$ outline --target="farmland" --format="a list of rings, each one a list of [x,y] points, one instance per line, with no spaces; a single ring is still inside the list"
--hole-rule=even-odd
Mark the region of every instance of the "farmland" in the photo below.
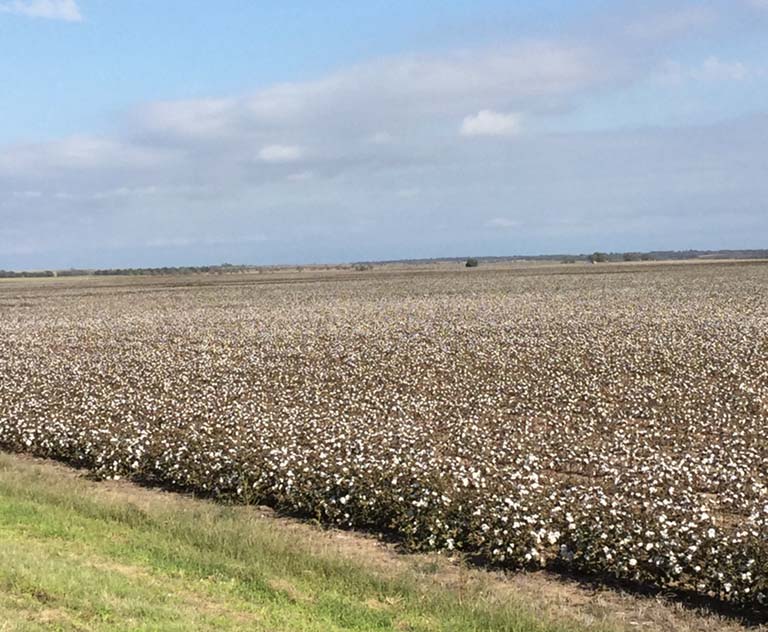
[[[457,550],[499,567],[564,569],[686,591],[761,608],[768,593],[768,264],[710,263],[696,265],[502,266],[496,268],[252,274],[220,278],[87,279],[10,281],[0,284],[0,444],[4,449],[64,460],[109,478],[126,477],[246,503],[264,504],[340,526],[386,531],[414,550]]]

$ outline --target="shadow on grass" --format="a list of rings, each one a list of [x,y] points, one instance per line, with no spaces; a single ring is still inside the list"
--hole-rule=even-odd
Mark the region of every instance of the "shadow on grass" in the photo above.
[[[644,599],[662,599],[667,602],[677,604],[691,612],[702,616],[716,615],[748,628],[756,628],[768,624],[768,607],[738,605],[713,596],[706,595],[689,590],[658,586],[654,584],[627,579],[617,578],[613,575],[602,573],[591,574],[575,570],[562,563],[556,561],[541,569],[553,580],[567,586],[576,586],[581,589],[595,592],[603,589],[607,589]],[[516,572],[508,567],[491,563],[483,557],[466,556],[464,560],[477,569],[491,569],[507,573]]]

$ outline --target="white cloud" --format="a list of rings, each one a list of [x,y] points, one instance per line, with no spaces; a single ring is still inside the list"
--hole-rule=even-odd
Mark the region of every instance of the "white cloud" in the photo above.
[[[19,199],[37,199],[43,196],[43,193],[40,191],[17,191],[12,193],[12,197]]]
[[[688,81],[699,81],[703,82],[714,81],[741,81],[747,79],[750,73],[748,67],[740,62],[725,62],[714,56],[710,56],[698,65],[692,66],[687,66],[674,61],[667,61],[653,74],[652,79],[659,83],[671,85],[678,85]]]
[[[95,192],[91,197],[96,200],[125,198],[139,196],[149,196],[156,195],[162,191],[158,186],[142,186],[140,187],[120,187],[108,190]]]
[[[146,245],[151,248],[169,248],[182,247],[192,245],[196,242],[194,239],[187,237],[168,237],[166,238],[154,238],[147,241]]]
[[[258,243],[268,240],[264,235],[257,234],[253,235],[224,236],[218,237],[214,236],[198,237],[181,236],[157,237],[148,240],[145,245],[151,248],[181,248],[194,245],[207,246]]]
[[[480,110],[477,114],[468,116],[464,118],[460,128],[460,133],[465,136],[514,136],[520,133],[521,129],[521,118],[519,114],[515,113],[501,113],[490,110]]]
[[[742,80],[746,78],[748,74],[746,66],[740,62],[725,62],[718,59],[717,57],[711,56],[703,62],[699,68],[695,70],[693,74],[695,78],[702,80]]]
[[[261,149],[258,154],[259,159],[265,162],[274,163],[284,163],[297,161],[303,157],[304,151],[301,147],[294,145],[284,145],[276,144],[266,146]]]
[[[736,124],[696,128],[561,134],[523,134],[514,143],[468,143],[455,134],[445,135],[443,128],[423,139],[404,139],[405,153],[392,160],[342,158],[330,166],[316,144],[302,169],[312,169],[316,177],[299,184],[286,176],[297,171],[296,163],[254,169],[253,154],[199,153],[175,167],[166,163],[140,172],[124,168],[109,171],[86,169],[51,171],[33,162],[23,178],[0,174],[0,191],[43,191],[40,201],[6,198],[1,231],[18,230],[19,237],[0,238],[0,267],[32,267],[177,265],[181,262],[353,260],[429,256],[466,252],[491,253],[589,251],[604,248],[681,247],[699,242],[719,247],[746,247],[765,233],[768,218],[760,204],[768,192],[760,161],[768,118],[756,118]],[[215,197],[191,197],[182,191],[159,195],[128,195],[140,187],[194,186],[215,187]],[[167,253],[141,250],[149,240],[186,238],[190,240]],[[236,236],[258,233],[270,238],[260,246],[236,245]],[[394,196],[411,188],[427,192],[424,205]],[[14,254],[26,237],[35,248],[27,258]],[[100,250],[86,251],[83,247],[84,224],[90,241],[99,243]],[[72,191],[76,196],[51,200],[60,191]],[[614,246],[623,237],[641,245]],[[360,145],[357,133],[345,152]],[[98,200],[98,191],[117,197]],[[390,149],[366,146],[372,153]],[[213,237],[224,245],[204,243]],[[121,255],[116,247],[132,249]],[[34,212],[23,212],[34,203]]]
[[[112,168],[149,168],[167,164],[175,156],[173,151],[161,148],[143,146],[105,137],[87,136],[74,136],[46,143],[10,146],[0,149],[0,175],[33,173],[43,177],[45,170],[88,171],[94,170],[99,171]]]
[[[628,24],[626,31],[630,36],[642,39],[652,39],[663,38],[682,34],[708,26],[717,20],[717,13],[711,8],[703,6],[680,9],[648,16],[644,18],[637,19]]]
[[[160,101],[152,103],[142,108],[137,114],[138,124],[145,133],[162,135],[166,137],[196,140],[217,139],[224,138],[237,133],[237,126],[239,103],[234,99],[199,99],[195,100]]]
[[[16,1],[0,3],[0,12],[26,16],[28,17],[49,19],[76,22],[82,21],[82,15],[75,0],[14,0]]]
[[[293,182],[299,182],[312,180],[315,176],[313,172],[309,171],[302,171],[300,172],[292,173],[287,176],[286,179]]]
[[[392,142],[393,138],[391,134],[383,131],[380,131],[373,134],[368,138],[371,143],[382,145],[388,144]]]
[[[486,228],[501,229],[510,229],[518,227],[521,225],[520,222],[504,217],[496,217],[485,222],[484,225]]]
[[[651,82],[667,85],[675,85],[683,83],[689,76],[688,70],[682,66],[679,62],[667,60],[651,74]]]
[[[482,108],[494,110],[547,110],[555,103],[591,86],[603,84],[614,79],[614,68],[605,56],[599,57],[586,47],[560,45],[548,42],[529,42],[512,46],[466,50],[440,55],[405,55],[386,58],[357,65],[313,81],[275,85],[241,97],[160,102],[148,105],[137,113],[135,124],[144,135],[168,142],[257,143],[261,146],[276,143],[283,134],[305,133],[335,139],[366,139],[371,146],[395,145],[415,131],[439,124],[451,125],[451,120]]]

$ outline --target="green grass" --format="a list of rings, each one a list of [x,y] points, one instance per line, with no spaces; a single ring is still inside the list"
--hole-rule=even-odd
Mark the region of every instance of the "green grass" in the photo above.
[[[263,517],[249,507],[230,507],[182,496],[100,484],[66,473],[61,467],[0,454],[0,632],[15,630],[159,630],[369,631],[386,630],[520,631],[573,630],[571,626],[538,622],[532,611],[518,603],[500,600],[475,582],[456,590],[431,580],[429,564],[396,564],[388,571],[381,563],[339,554],[328,535],[305,526],[290,529],[286,522]]]

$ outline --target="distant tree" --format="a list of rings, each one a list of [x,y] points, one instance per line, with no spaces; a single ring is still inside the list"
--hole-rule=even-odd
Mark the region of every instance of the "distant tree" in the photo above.
[[[593,263],[600,263],[608,261],[608,255],[603,252],[595,252],[589,256],[589,261]]]
[[[625,252],[622,257],[625,262],[637,261],[640,257],[637,253]]]
[[[474,258],[468,258],[465,263],[465,267],[470,268],[478,267],[479,263],[478,259]]]
[[[654,260],[654,257],[649,253],[643,253],[641,256],[641,260],[644,261],[650,261]]]
[[[561,260],[561,263],[566,264],[575,264],[576,261],[575,258],[571,257],[566,257]]]

